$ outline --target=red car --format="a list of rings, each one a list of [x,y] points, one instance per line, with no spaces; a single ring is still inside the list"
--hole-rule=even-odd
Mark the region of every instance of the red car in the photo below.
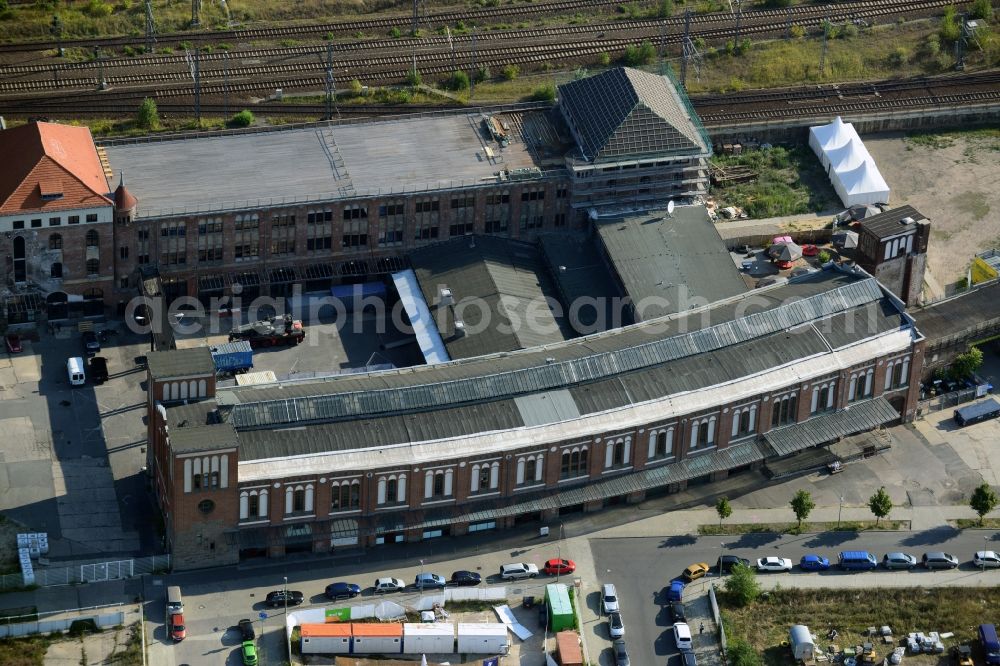
[[[576,565],[572,560],[562,559],[551,559],[546,562],[542,571],[547,575],[570,574],[575,571]]]
[[[818,255],[819,251],[816,245],[811,244],[807,244],[802,247],[802,252],[803,256],[811,257]]]
[[[18,353],[22,351],[21,340],[17,334],[12,333],[5,336],[5,342],[8,352],[13,353]]]
[[[184,620],[183,615],[179,613],[176,613],[169,616],[168,620],[171,638],[176,642],[182,641],[186,636],[186,629],[184,625]]]
[[[777,267],[781,270],[785,270],[791,268],[794,262],[788,261],[777,260],[776,263]]]

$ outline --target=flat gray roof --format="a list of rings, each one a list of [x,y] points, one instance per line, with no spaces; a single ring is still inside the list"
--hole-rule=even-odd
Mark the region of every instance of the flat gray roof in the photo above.
[[[263,202],[303,202],[472,186],[490,181],[498,170],[537,166],[523,143],[515,139],[505,148],[489,143],[497,158],[492,161],[486,158],[479,113],[447,115],[248,133],[105,145],[110,165],[116,171],[125,170],[130,192],[138,198],[139,217],[146,217],[236,208]]]
[[[150,352],[146,355],[146,365],[153,379],[162,379],[214,373],[215,367],[210,351],[206,346],[186,349],[178,349],[166,351]]]
[[[698,206],[676,207],[670,218],[662,211],[598,220],[595,224],[607,255],[626,292],[636,307],[638,319],[646,320],[687,310],[696,305],[702,305],[744,293],[747,289],[729,253],[704,207]]]

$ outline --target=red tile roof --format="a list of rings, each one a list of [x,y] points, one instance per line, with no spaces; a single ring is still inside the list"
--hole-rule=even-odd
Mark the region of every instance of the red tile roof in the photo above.
[[[109,186],[89,129],[52,123],[37,122],[0,132],[0,154],[4,159],[0,174],[0,214],[13,214],[32,211],[45,212],[76,208],[105,206],[113,203],[108,196]],[[46,199],[41,195],[46,194],[62,194]]]

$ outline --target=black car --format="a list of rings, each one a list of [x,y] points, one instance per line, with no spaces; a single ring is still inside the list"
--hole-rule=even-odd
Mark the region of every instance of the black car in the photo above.
[[[671,615],[674,623],[681,622],[686,622],[686,616],[684,604],[679,601],[672,601],[670,607]]]
[[[361,588],[356,584],[344,582],[337,582],[326,585],[325,592],[325,596],[330,599],[349,598],[353,598],[357,596],[361,593]]]
[[[736,564],[740,564],[750,567],[750,560],[733,555],[723,555],[719,557],[716,565],[717,569],[721,568],[722,573],[730,573]]]
[[[480,573],[464,570],[460,570],[452,573],[447,585],[456,586],[472,586],[479,585],[482,579]]]
[[[249,619],[241,619],[238,623],[238,628],[242,637],[241,641],[253,641],[255,638],[255,631],[253,626],[253,622]]]
[[[613,640],[612,646],[615,660],[615,666],[632,666],[627,651],[625,641],[622,639]]]
[[[693,651],[687,650],[681,650],[681,662],[682,666],[697,666],[697,660],[695,655]]]
[[[85,331],[82,335],[82,340],[84,349],[87,356],[93,356],[101,351],[101,346],[96,334],[92,331]]]
[[[304,597],[303,593],[299,591],[286,590],[276,590],[266,594],[265,603],[271,607],[278,607],[286,604],[286,596],[288,606],[298,605],[303,603]]]
[[[91,379],[94,383],[99,384],[106,382],[109,378],[106,358],[99,356],[95,356],[89,359],[89,374]]]

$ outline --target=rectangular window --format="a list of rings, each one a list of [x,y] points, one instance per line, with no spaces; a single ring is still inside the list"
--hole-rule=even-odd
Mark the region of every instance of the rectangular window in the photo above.
[[[417,240],[430,240],[439,238],[439,226],[440,222],[439,201],[435,200],[418,200],[415,205],[416,214],[415,217],[415,229],[414,238]]]
[[[32,219],[31,222],[31,227],[34,228],[40,228],[42,225],[42,220],[40,219]]]
[[[486,209],[485,214],[486,220],[484,229],[486,233],[506,233],[508,230],[508,225],[510,217],[510,194],[508,189],[497,193],[488,194],[486,197]]]
[[[271,226],[271,255],[274,256],[286,255],[295,253],[295,215],[286,215],[280,216],[276,215],[272,217]]]
[[[97,222],[98,220],[98,216],[95,212],[91,214],[87,214],[86,217],[86,222],[90,223],[93,222]]]
[[[368,243],[368,229],[367,214],[362,218],[353,218],[345,221],[343,225],[342,246],[345,249],[360,248],[366,247]]]
[[[127,260],[129,255],[129,247],[127,246],[121,246],[120,249],[120,259],[123,260]]]
[[[401,202],[382,204],[379,209],[379,216],[382,218],[394,216],[402,216],[405,212],[405,205]]]
[[[382,247],[398,246],[402,244],[404,239],[405,219],[405,204],[401,201],[385,201],[379,208],[380,227],[378,245]]]
[[[122,289],[128,289],[129,287],[129,279],[127,278],[120,278],[119,283],[119,288]]]
[[[159,243],[160,256],[159,263],[166,266],[186,264],[186,224],[182,221],[164,223],[160,225],[160,233],[161,239]]]
[[[309,211],[307,215],[307,244],[306,249],[310,252],[323,252],[331,250],[332,246],[332,222],[333,214],[331,210],[325,211]]]
[[[17,230],[24,229],[24,221],[22,220],[15,220],[17,221],[13,221],[13,229]]]
[[[343,210],[343,220],[346,221],[352,220],[367,219],[368,215],[367,207],[362,205],[348,205]]]
[[[68,224],[77,224],[81,221],[79,215],[70,215],[68,218]]]
[[[561,199],[566,198],[568,194],[568,187],[559,187],[556,191],[556,198]]]
[[[256,260],[259,255],[260,246],[259,219],[257,214],[249,214],[247,215],[237,215],[234,224],[234,260],[239,261],[245,261]]]
[[[566,225],[566,220],[567,218],[565,213],[557,213],[553,219],[554,226],[558,227],[562,227]]]
[[[61,224],[61,218],[59,217],[51,217],[53,218],[49,218],[49,226],[60,226]]]

